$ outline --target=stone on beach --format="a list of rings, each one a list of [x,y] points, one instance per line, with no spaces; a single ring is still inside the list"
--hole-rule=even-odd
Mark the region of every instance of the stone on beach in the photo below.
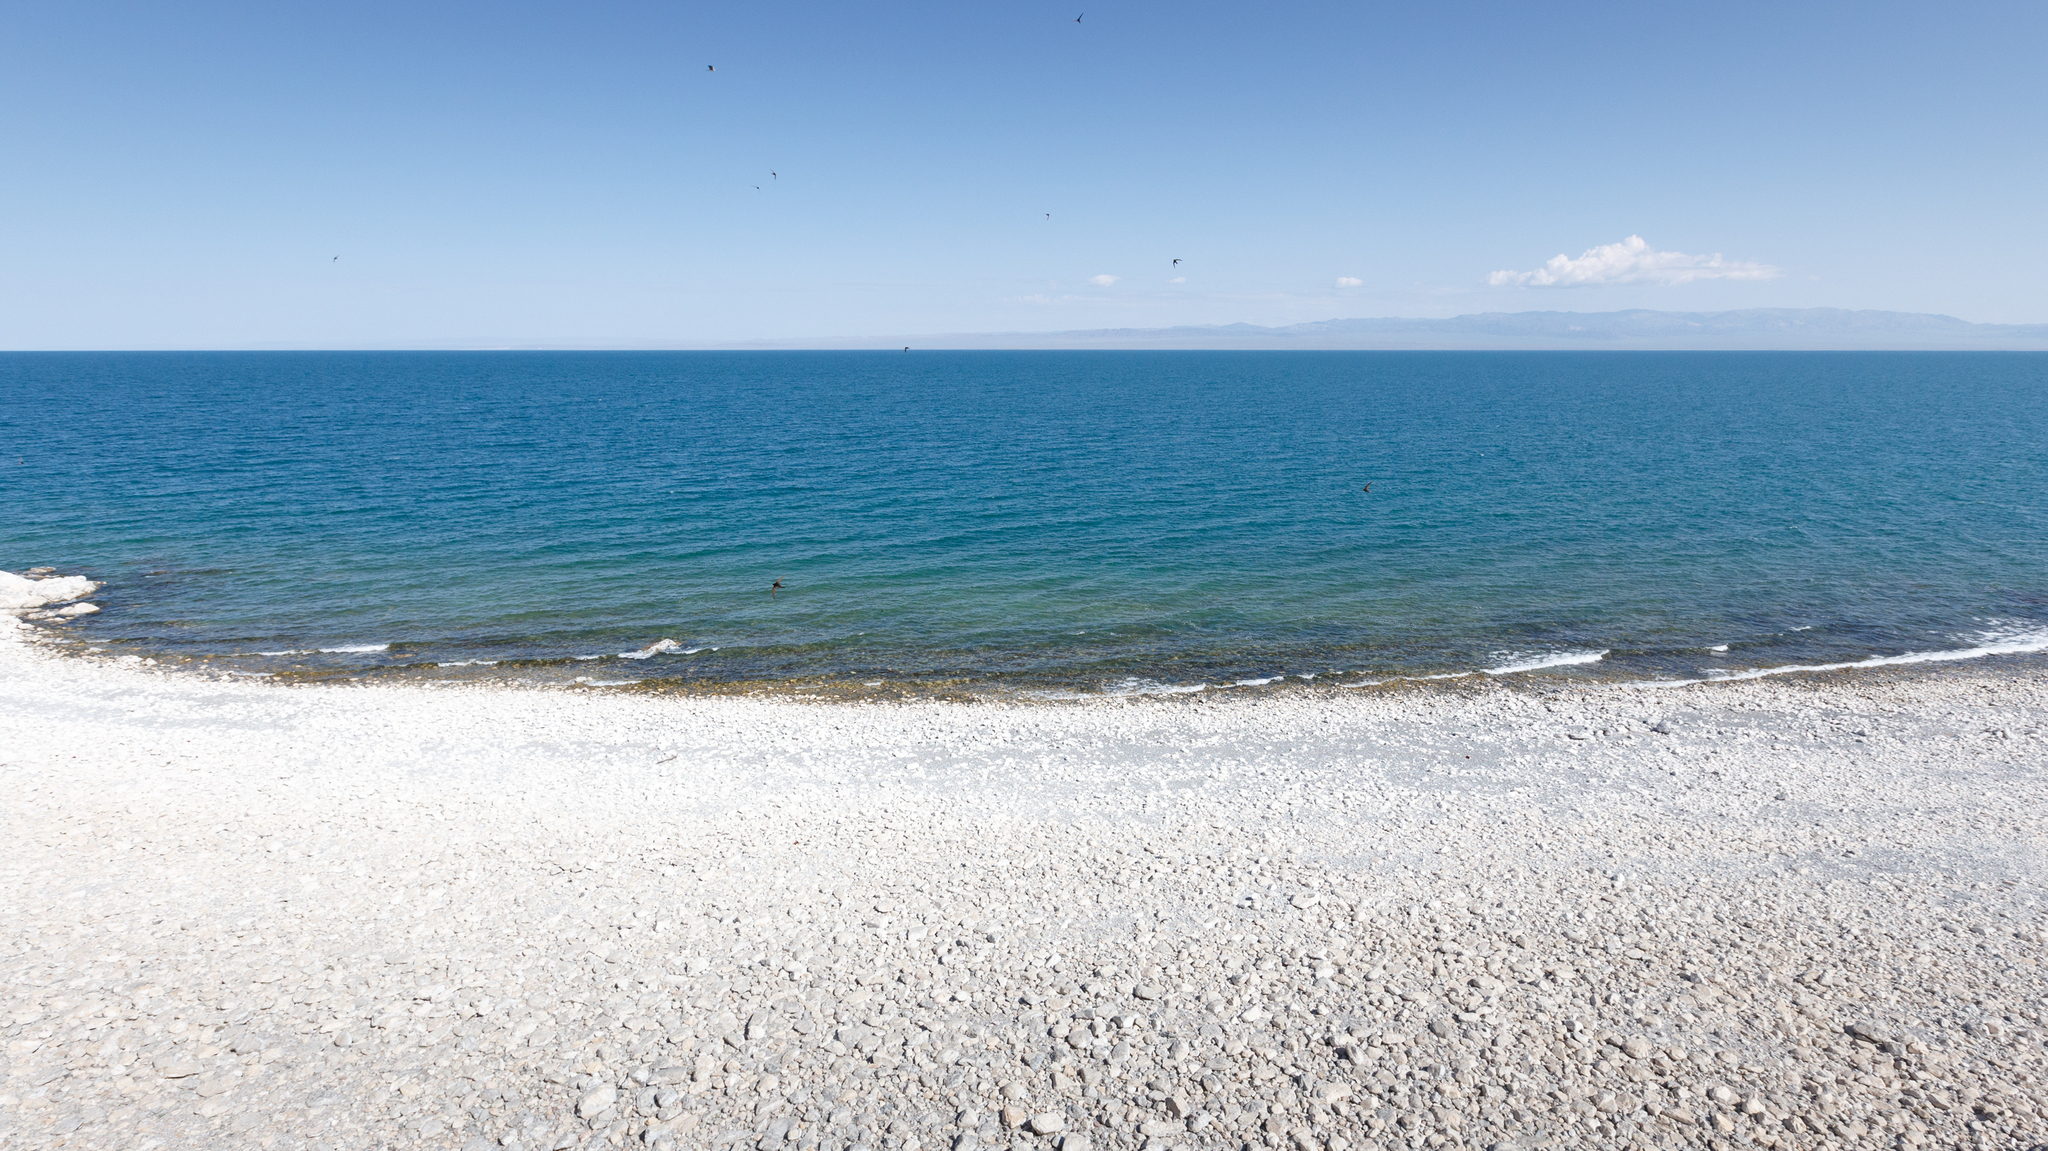
[[[750,699],[582,697],[536,689],[255,685],[68,658],[0,638],[0,816],[9,899],[0,922],[0,1140],[23,1146],[766,1147],[887,1150],[1446,1147],[2019,1145],[2045,1127],[2042,863],[2030,838],[2048,815],[2042,748],[2048,680],[2037,663],[1924,675],[1601,691],[1472,687],[1374,697],[1312,690],[1239,701],[833,705]],[[1884,739],[1834,741],[1880,714]]]

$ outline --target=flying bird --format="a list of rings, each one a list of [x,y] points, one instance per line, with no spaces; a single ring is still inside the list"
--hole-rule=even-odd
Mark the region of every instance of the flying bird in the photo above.
[[[1046,213],[1045,217],[1048,222],[1051,218],[1049,213]]]
[[[771,179],[779,179],[778,175],[775,171],[771,171]]]
[[[780,589],[784,588],[783,581],[779,578],[771,585],[771,599],[775,598],[775,592]]]
[[[1176,266],[1181,262],[1181,259],[1172,259],[1172,266]]]
[[[1367,483],[1362,490],[1366,493],[1370,493],[1370,483]]]
[[[707,65],[707,72],[715,72],[715,66]]]
[[[1077,15],[1075,22],[1078,23],[1082,23],[1082,17],[1086,14]]]
[[[757,186],[753,186],[755,190],[762,190],[761,186],[755,185]]]
[[[336,255],[331,262],[338,262],[339,257]]]

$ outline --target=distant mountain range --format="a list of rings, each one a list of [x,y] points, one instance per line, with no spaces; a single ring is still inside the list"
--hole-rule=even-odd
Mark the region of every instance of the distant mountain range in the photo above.
[[[1380,318],[1336,319],[1276,327],[1245,324],[944,335],[886,339],[776,341],[753,346],[832,348],[908,346],[927,349],[1386,349],[1885,350],[2048,350],[2048,324],[2010,325],[1973,323],[1944,315],[1826,308],[1764,309],[1693,313],[1652,311],[1479,313],[1443,319]]]

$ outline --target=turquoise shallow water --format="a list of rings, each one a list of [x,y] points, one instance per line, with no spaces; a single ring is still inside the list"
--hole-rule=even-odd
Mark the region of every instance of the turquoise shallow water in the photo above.
[[[90,645],[265,674],[521,676],[688,685],[768,682],[1063,691],[1148,690],[1314,675],[1323,683],[1538,667],[1516,674],[1635,679],[1681,678],[1934,652],[2048,648],[2048,357],[2017,354],[856,352],[852,353],[0,354],[1,569],[47,564],[102,580],[101,613],[63,628]]]

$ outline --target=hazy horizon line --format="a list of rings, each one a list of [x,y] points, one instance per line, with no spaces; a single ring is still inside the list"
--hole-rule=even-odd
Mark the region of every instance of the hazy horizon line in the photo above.
[[[2048,324],[1979,323],[1944,314],[1819,307],[1732,309],[1708,312],[1679,312],[1637,308],[1598,312],[1546,310],[1476,312],[1447,317],[1336,317],[1275,326],[1236,322],[981,332],[696,339],[665,337],[463,337],[335,342],[261,341],[239,346],[16,348],[11,353],[116,352],[625,351],[1099,350],[1543,351],[1547,350],[1722,351],[1865,351],[2048,350]]]

